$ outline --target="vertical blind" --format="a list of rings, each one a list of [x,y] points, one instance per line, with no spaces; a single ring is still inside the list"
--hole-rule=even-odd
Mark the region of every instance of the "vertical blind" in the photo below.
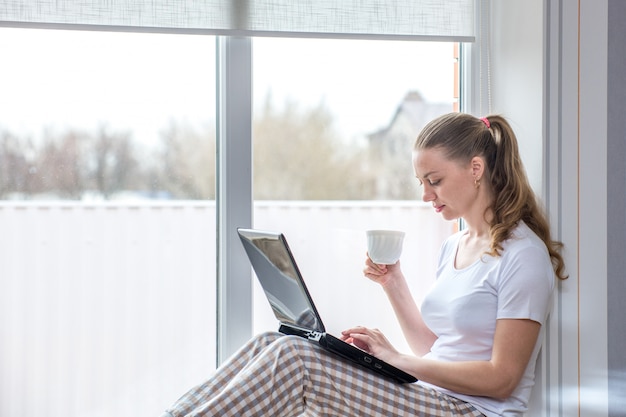
[[[312,36],[342,38],[356,37],[361,38],[439,40],[470,42],[474,40],[474,0],[228,0],[3,0],[0,6],[0,26],[66,27],[71,26],[102,26],[116,29],[192,32],[237,36]]]

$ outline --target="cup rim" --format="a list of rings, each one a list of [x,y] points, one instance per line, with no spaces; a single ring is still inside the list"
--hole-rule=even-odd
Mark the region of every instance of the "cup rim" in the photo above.
[[[397,236],[405,236],[406,233],[404,231],[385,229],[370,229],[372,230],[367,230],[366,233],[368,236],[371,235],[378,235]]]

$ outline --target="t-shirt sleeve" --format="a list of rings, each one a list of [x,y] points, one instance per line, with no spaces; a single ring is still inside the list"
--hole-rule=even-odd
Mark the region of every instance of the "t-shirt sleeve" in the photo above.
[[[528,246],[511,254],[503,265],[503,269],[499,275],[498,290],[498,302],[497,319],[503,319],[507,318],[514,319],[529,319],[538,322],[543,325],[552,305],[552,297],[555,278],[550,259],[546,250],[535,246]]]

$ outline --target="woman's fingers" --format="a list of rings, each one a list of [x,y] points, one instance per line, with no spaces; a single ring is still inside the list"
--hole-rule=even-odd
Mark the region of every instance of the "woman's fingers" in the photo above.
[[[365,267],[363,271],[364,276],[376,282],[380,281],[381,277],[384,277],[388,271],[386,265],[380,265],[375,263],[367,256],[365,263]]]
[[[370,330],[362,326],[358,326],[353,328],[342,331],[342,335],[341,338],[348,343],[350,343],[363,350],[367,352],[371,352],[369,340],[371,340],[370,335]]]
[[[364,350],[369,350],[375,346],[389,348],[390,346],[388,341],[381,331],[377,329],[370,329],[362,326],[358,326],[353,328],[342,331],[342,339],[347,340],[352,340],[352,343],[363,349],[362,345],[368,347]]]
[[[366,332],[367,330],[368,329],[363,326],[357,326],[342,331],[342,337],[348,337],[353,334],[357,334]]]

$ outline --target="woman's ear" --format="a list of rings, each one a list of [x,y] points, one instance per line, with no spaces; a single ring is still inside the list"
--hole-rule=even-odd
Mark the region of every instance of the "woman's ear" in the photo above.
[[[471,159],[470,163],[471,171],[472,169],[472,174],[475,179],[481,179],[485,171],[485,162],[483,158],[479,156],[476,156]]]

